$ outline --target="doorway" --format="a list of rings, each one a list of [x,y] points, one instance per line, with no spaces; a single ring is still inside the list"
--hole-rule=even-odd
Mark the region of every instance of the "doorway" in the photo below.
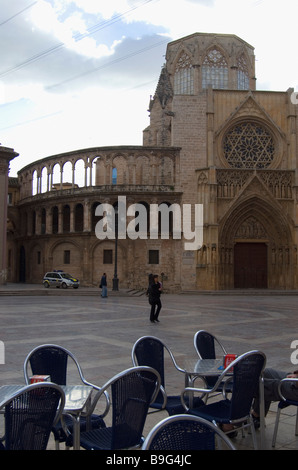
[[[264,243],[236,243],[234,250],[234,288],[254,288],[263,289],[268,287],[267,274],[268,276],[267,257],[267,245]]]

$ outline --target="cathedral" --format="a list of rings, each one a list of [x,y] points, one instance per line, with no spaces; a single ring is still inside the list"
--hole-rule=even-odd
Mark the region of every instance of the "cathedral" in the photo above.
[[[298,288],[298,241],[297,160],[298,107],[293,100],[293,88],[286,91],[262,91],[256,89],[254,48],[236,35],[196,33],[167,44],[166,58],[155,91],[149,102],[150,124],[143,132],[143,145],[88,148],[43,158],[22,168],[16,178],[9,178],[6,246],[7,256],[5,276],[8,282],[41,283],[45,272],[62,269],[79,278],[82,286],[97,286],[103,272],[107,273],[108,286],[112,287],[112,278],[117,278],[121,289],[146,289],[149,273],[159,274],[166,292],[211,291],[233,289],[264,289],[289,290]],[[109,204],[115,208],[124,195],[128,206],[141,205],[148,214],[151,205],[168,207],[169,233],[164,238],[159,226],[158,236],[150,237],[135,226],[135,239],[116,236],[99,239],[96,235],[96,226],[101,219],[96,209],[102,204]],[[171,207],[191,206],[193,221],[196,206],[203,207],[202,244],[194,250],[186,250],[184,238],[175,236]],[[148,233],[151,221],[148,215]]]

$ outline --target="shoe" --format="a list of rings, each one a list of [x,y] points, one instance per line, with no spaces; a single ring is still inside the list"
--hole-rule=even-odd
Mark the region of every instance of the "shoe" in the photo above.
[[[150,320],[151,323],[155,323],[155,321],[154,320]]]
[[[161,322],[157,319],[155,319],[155,322]]]
[[[236,438],[238,434],[237,430],[233,430],[233,429],[230,430],[224,429],[224,425],[219,425],[219,428],[231,439],[232,439]]]

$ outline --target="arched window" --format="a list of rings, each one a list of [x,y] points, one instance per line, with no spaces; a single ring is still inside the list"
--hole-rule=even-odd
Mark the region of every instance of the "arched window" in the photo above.
[[[248,90],[249,88],[249,75],[247,63],[244,54],[243,54],[238,58],[237,63],[238,71],[237,76],[238,86],[238,90]]]
[[[41,233],[44,234],[46,233],[46,210],[43,208],[41,212]]]
[[[112,185],[116,185],[117,183],[117,168],[114,167],[112,170]]]
[[[74,182],[75,186],[80,187],[84,187],[85,185],[85,164],[83,160],[81,159],[75,163],[74,172]]]
[[[36,211],[33,211],[32,214],[32,234],[34,235],[36,232]]]
[[[79,204],[76,205],[75,210],[75,232],[82,232],[84,228],[84,210],[83,205],[79,203]]]
[[[58,207],[56,206],[54,206],[52,212],[52,232],[53,234],[57,234],[58,232],[58,222],[59,214]]]
[[[194,87],[193,68],[190,57],[184,51],[180,57],[177,63],[174,78],[174,94],[183,94],[190,95],[194,93]]]
[[[63,208],[63,233],[69,233],[70,231],[70,207],[69,205],[65,205]]]
[[[43,193],[47,192],[48,186],[47,187],[47,182],[48,176],[47,169],[48,168],[44,167],[41,172],[40,183],[40,192]]]
[[[94,202],[92,205],[91,214],[91,228],[92,232],[95,232],[95,228],[98,221],[99,222],[102,218],[103,220],[103,216],[96,216],[95,214],[97,206],[98,206],[102,203],[98,202]]]
[[[215,46],[213,48],[209,50],[203,62],[202,69],[202,86],[205,90],[210,85],[215,89],[228,89],[228,67],[227,62],[225,58],[219,50]]]
[[[38,192],[38,179],[37,172],[35,169],[32,176],[32,195],[35,196]]]

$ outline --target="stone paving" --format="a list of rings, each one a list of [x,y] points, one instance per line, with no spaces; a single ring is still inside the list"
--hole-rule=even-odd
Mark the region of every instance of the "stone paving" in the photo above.
[[[240,354],[253,349],[260,349],[266,354],[268,366],[290,371],[296,368],[291,362],[291,342],[298,339],[297,293],[270,292],[266,291],[206,293],[196,294],[163,294],[162,299],[163,306],[159,324],[149,323],[149,305],[146,296],[138,293],[123,291],[116,293],[110,291],[107,299],[101,298],[99,288],[81,288],[77,291],[52,289],[46,290],[41,286],[17,285],[0,286],[0,317],[1,321],[0,338],[5,347],[5,364],[0,364],[0,385],[16,383],[23,383],[23,363],[26,356],[35,346],[45,343],[59,344],[71,350],[79,360],[85,376],[91,382],[102,385],[114,375],[131,366],[131,350],[135,340],[144,335],[154,335],[165,341],[172,351],[178,364],[182,365],[185,357],[195,355],[193,340],[194,333],[200,329],[206,329],[218,337],[229,352]],[[298,440],[294,431],[296,408],[290,407],[284,411],[277,439],[276,449],[298,449]],[[166,365],[167,389],[172,394],[180,392],[184,385],[184,376],[173,368],[167,360]],[[266,419],[266,448],[270,449],[276,405],[273,405]],[[238,449],[252,449],[251,436],[246,433],[244,438],[240,435],[233,441]],[[145,436],[155,423],[168,415],[163,412],[149,415],[145,428]]]

